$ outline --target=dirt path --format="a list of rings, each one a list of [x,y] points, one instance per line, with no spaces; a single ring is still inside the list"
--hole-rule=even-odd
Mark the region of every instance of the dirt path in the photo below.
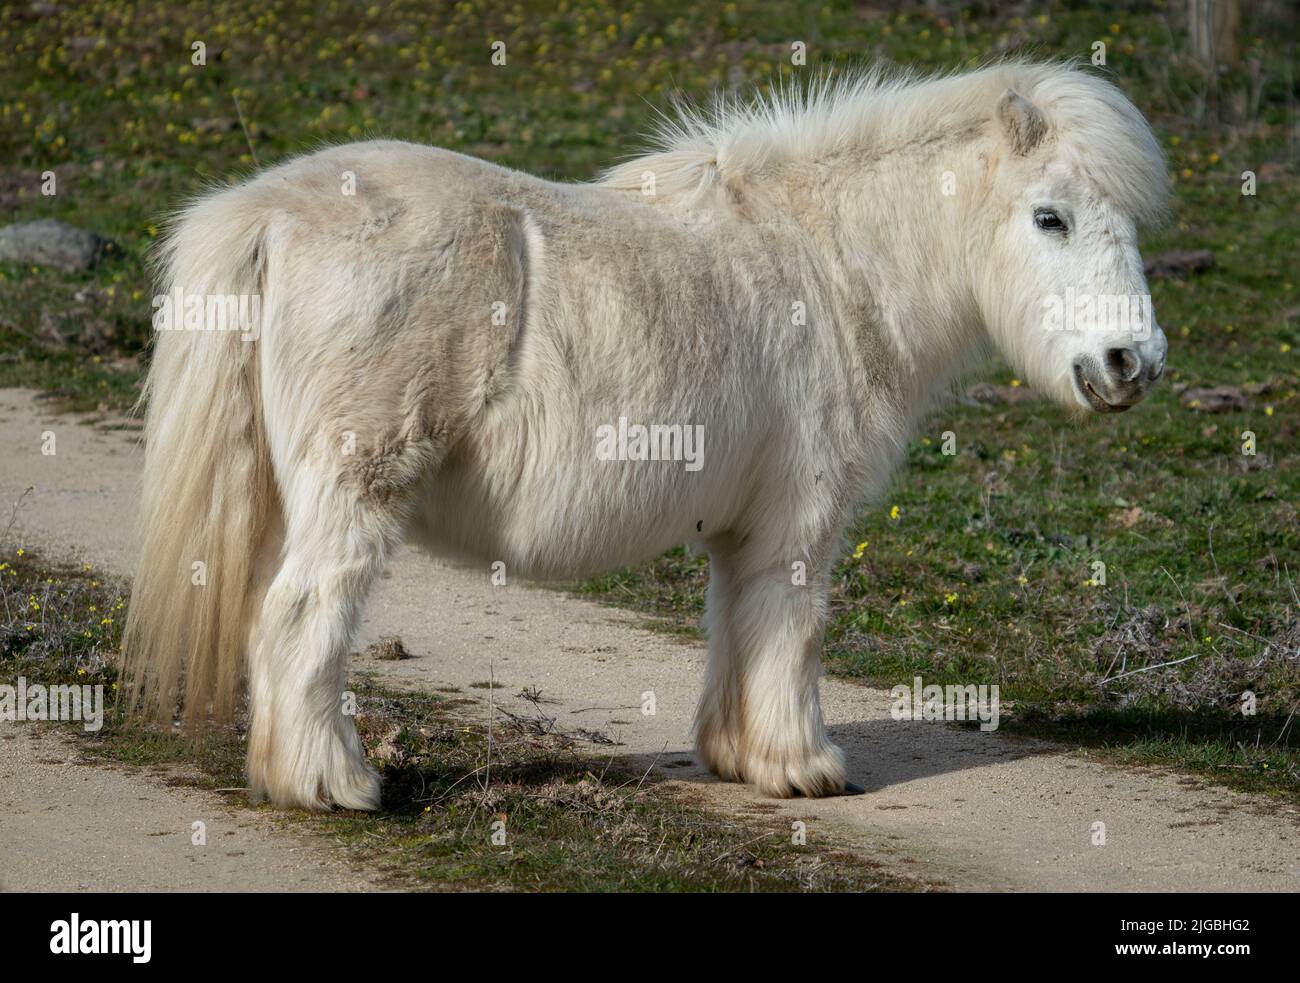
[[[86,765],[74,745],[54,732],[39,733],[28,725],[0,723],[0,891],[221,891],[356,891],[381,889],[380,883],[342,863],[326,845],[313,838],[281,830],[267,814],[228,803],[221,796],[166,784],[157,776],[142,777],[136,770]]]
[[[870,790],[864,796],[812,802],[761,800],[744,788],[714,782],[690,761],[689,724],[702,679],[704,648],[638,628],[635,616],[562,595],[520,586],[492,587],[486,578],[409,554],[394,564],[367,610],[362,646],[384,634],[399,634],[416,658],[400,663],[358,659],[354,666],[406,688],[455,687],[474,697],[486,694],[474,684],[497,679],[496,703],[517,714],[553,716],[561,729],[599,731],[620,743],[597,751],[652,757],[675,779],[693,784],[715,804],[740,810],[775,809],[808,823],[809,837],[827,836],[897,866],[900,872],[960,889],[1035,890],[1295,890],[1300,884],[1300,810],[1201,785],[1177,775],[1112,767],[1045,745],[927,723],[894,722],[886,692],[828,679],[823,685],[824,707],[834,738],[848,752],[851,776]],[[134,513],[138,453],[129,434],[101,430],[42,408],[28,392],[0,390],[0,513],[34,484],[15,522],[26,542],[49,554],[76,555],[116,572],[129,573],[133,557],[125,532]],[[58,454],[43,457],[40,450],[43,431],[56,434]],[[640,713],[641,694],[653,690],[657,713]],[[543,701],[535,706],[517,694],[535,686]],[[1092,845],[1096,822],[1105,823],[1106,845]],[[6,825],[0,816],[0,854],[9,854]],[[45,794],[33,784],[28,796]]]

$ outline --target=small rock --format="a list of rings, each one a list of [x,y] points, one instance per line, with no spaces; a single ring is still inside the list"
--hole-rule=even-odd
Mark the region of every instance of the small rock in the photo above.
[[[405,647],[400,638],[396,636],[386,636],[369,646],[366,650],[365,655],[378,660],[393,661],[409,659],[414,657]]]
[[[29,264],[50,266],[69,272],[82,272],[90,269],[113,247],[112,243],[95,233],[58,220],[45,219],[32,222],[10,225],[0,230],[0,260]]]
[[[1145,265],[1145,274],[1149,278],[1183,277],[1204,272],[1214,265],[1213,253],[1209,250],[1196,250],[1192,251],[1175,251],[1159,255],[1148,260]]]
[[[1246,397],[1239,388],[1227,386],[1217,387],[1192,387],[1185,390],[1180,397],[1180,406],[1200,412],[1215,413],[1247,409],[1248,405]]]

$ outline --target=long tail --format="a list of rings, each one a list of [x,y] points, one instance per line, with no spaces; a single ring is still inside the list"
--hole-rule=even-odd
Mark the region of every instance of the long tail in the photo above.
[[[265,213],[234,189],[205,197],[184,211],[163,242],[158,257],[170,297],[193,298],[253,297],[244,308],[256,321],[216,331],[211,323],[182,325],[184,310],[172,310],[173,329],[156,331],[154,352],[142,400],[146,403],[144,473],[141,513],[143,549],[134,582],[124,636],[123,674],[130,706],[167,721],[182,703],[185,723],[192,732],[208,720],[229,721],[237,710],[243,685],[249,628],[258,599],[253,594],[259,549],[269,520],[279,510],[263,421],[258,377],[260,320],[265,314]]]

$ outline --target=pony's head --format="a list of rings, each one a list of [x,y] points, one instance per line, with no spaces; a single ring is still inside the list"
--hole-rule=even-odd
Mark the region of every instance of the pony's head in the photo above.
[[[1106,413],[1126,410],[1141,400],[1165,369],[1167,341],[1154,316],[1137,242],[1137,227],[1163,211],[1167,177],[1160,149],[1145,120],[1118,89],[1098,78],[1070,68],[1034,67],[995,97],[984,235],[976,238],[978,254],[971,257],[978,303],[992,340],[1033,386],[1064,404]]]

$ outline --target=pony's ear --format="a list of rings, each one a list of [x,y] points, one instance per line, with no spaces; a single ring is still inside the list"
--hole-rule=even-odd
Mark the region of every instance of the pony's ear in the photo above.
[[[1029,155],[1046,134],[1047,126],[1046,121],[1042,113],[1036,106],[1013,89],[1008,88],[998,102],[997,115],[1006,133],[1015,153],[1021,156]]]

